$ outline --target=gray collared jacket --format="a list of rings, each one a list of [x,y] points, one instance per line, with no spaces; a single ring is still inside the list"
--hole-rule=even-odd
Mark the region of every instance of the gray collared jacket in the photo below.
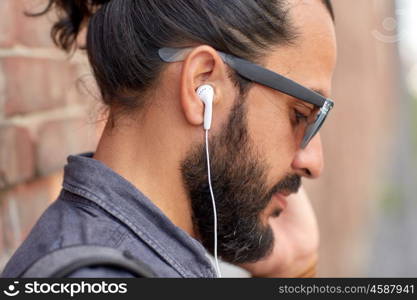
[[[206,251],[200,243],[174,224],[144,195],[128,181],[100,162],[92,158],[92,153],[82,155],[70,156],[64,171],[63,188],[58,198],[42,215],[26,239],[14,254],[4,269],[2,277],[15,277],[35,261],[47,253],[62,247],[73,245],[88,244],[111,247],[123,251],[128,251],[134,257],[147,264],[158,277],[217,277]],[[109,267],[90,267],[80,269],[71,275],[71,277],[131,277],[130,273]]]

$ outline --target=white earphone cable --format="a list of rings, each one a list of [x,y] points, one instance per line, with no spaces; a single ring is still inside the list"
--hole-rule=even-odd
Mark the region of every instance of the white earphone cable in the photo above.
[[[221,274],[219,265],[218,261],[217,250],[217,214],[215,200],[211,182],[210,161],[209,157],[208,140],[208,130],[205,130],[205,139],[206,153],[207,161],[208,179],[209,187],[212,201],[214,218],[214,256],[217,275],[220,279],[222,277]]]

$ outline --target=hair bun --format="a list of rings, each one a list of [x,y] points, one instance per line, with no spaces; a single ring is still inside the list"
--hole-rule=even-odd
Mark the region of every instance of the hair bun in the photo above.
[[[74,48],[77,37],[79,33],[86,24],[95,11],[105,4],[112,0],[50,0],[45,10],[40,13],[32,15],[41,15],[46,13],[53,9],[57,9],[59,18],[57,22],[53,26],[51,32],[51,37],[56,45],[66,51],[70,51]]]

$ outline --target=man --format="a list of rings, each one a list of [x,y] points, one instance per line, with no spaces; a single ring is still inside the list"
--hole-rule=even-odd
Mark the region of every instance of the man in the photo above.
[[[80,244],[102,245],[125,251],[148,265],[158,277],[215,277],[216,273],[205,252],[217,253],[223,260],[243,266],[258,276],[302,276],[315,264],[317,236],[307,236],[303,229],[316,226],[309,206],[294,207],[289,198],[300,189],[301,177],[314,178],[319,177],[323,166],[320,136],[316,134],[333,104],[329,97],[336,50],[331,8],[328,1],[319,0],[153,1],[113,0],[80,1],[52,0],[48,9],[55,7],[61,10],[63,17],[54,27],[52,32],[57,44],[66,50],[71,50],[80,31],[88,22],[87,53],[104,102],[109,107],[109,118],[95,153],[69,157],[64,176],[63,189],[57,201],[45,212],[28,237],[6,266],[3,276],[17,276],[32,263],[47,253],[60,248]],[[109,267],[85,267],[74,272],[72,277],[132,276],[128,272]],[[206,107],[196,91],[203,85],[209,86],[213,91],[211,125],[210,131],[203,131],[204,116]]]

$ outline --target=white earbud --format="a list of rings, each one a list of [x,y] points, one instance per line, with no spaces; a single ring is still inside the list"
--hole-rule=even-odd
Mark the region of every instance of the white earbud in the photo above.
[[[207,163],[208,180],[210,193],[213,207],[214,220],[214,257],[217,275],[221,278],[221,274],[218,260],[217,251],[217,215],[215,199],[211,181],[210,160],[208,140],[208,131],[211,127],[212,115],[212,104],[214,96],[214,88],[210,85],[202,85],[195,91],[205,106],[204,111],[204,120],[205,140]]]
[[[212,104],[214,96],[214,90],[212,86],[208,85],[203,85],[197,88],[197,94],[205,106],[204,113],[204,123],[203,125],[205,130],[209,130],[211,126],[212,114]]]

